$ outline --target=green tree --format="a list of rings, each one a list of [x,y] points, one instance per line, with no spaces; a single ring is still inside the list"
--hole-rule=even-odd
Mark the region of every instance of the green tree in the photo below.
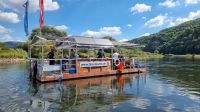
[[[41,31],[41,36],[44,38],[51,38],[53,37],[54,39],[57,38],[67,37],[67,33],[63,31],[61,31],[49,26],[44,26]],[[33,29],[31,34],[29,38],[29,41],[32,43],[36,43],[34,42],[38,41],[38,38],[34,38],[37,36],[40,36],[40,30],[38,27],[37,29]],[[44,47],[44,57],[47,57],[47,55],[50,50],[51,49],[53,48],[54,50],[55,46],[55,42],[48,42],[46,41],[42,44],[47,45],[49,45]],[[38,58],[41,54],[40,55],[41,49],[40,47],[33,47],[32,50],[33,54],[32,52],[32,57]],[[27,49],[27,42],[26,44],[19,46],[23,49]],[[50,44],[52,46],[49,46]]]
[[[61,31],[53,27],[48,26],[44,26],[41,30],[41,35],[47,37],[66,37],[67,35],[67,33],[63,31]],[[29,38],[30,39],[32,40],[34,37],[39,36],[40,36],[40,28],[35,28],[37,29],[33,29],[31,34]]]
[[[106,36],[102,38],[105,39],[109,39],[111,41],[116,41],[116,39],[115,39],[111,36]]]
[[[9,49],[4,43],[0,42],[0,50],[8,50]]]

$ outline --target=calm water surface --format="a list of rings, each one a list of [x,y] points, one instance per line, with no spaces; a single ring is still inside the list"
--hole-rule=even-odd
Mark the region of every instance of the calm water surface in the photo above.
[[[164,59],[160,60],[151,60],[147,61],[148,70],[147,74],[134,74],[119,76],[115,76],[96,78],[85,79],[79,80],[65,81],[60,84],[58,83],[51,83],[41,84],[29,79],[28,68],[27,64],[0,65],[0,111],[11,112],[25,112],[29,111],[34,112],[55,112],[59,111],[64,112],[122,112],[143,111],[160,112],[164,111],[169,112],[173,111],[180,112],[184,111],[189,112],[199,112],[200,108],[200,61],[196,60],[170,59]]]

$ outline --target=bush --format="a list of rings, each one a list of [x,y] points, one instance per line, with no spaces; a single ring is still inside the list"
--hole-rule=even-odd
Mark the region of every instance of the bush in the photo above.
[[[0,58],[23,58],[24,59],[28,57],[28,56],[27,52],[21,49],[10,49],[6,50],[1,50],[0,53]]]

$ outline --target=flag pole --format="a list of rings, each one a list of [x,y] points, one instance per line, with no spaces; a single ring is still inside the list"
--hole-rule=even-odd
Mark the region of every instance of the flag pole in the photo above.
[[[39,0],[40,14],[40,37],[42,37],[42,29],[44,25],[44,1],[43,0]],[[44,58],[43,54],[44,56],[44,51],[43,40],[41,40],[41,43],[40,41],[42,48],[42,60]]]
[[[32,73],[31,70],[32,71],[31,67],[32,69],[31,55],[31,42],[29,38],[28,23],[28,18],[29,4],[29,0],[27,0],[23,5],[24,9],[25,7],[24,21],[24,27],[25,35],[27,39],[27,44],[28,58],[30,66],[29,64],[30,69],[29,67],[30,70],[28,71],[30,71],[29,75],[30,79],[32,77]]]

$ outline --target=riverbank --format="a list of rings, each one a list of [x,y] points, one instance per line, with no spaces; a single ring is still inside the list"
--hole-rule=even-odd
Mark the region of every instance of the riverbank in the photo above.
[[[189,54],[183,55],[177,55],[169,54],[171,55],[166,55],[163,57],[172,58],[179,58],[192,59],[200,59],[200,55],[198,54],[199,55],[194,54],[196,55]]]
[[[0,58],[0,64],[11,64],[20,63],[18,64],[23,63],[27,61],[26,59],[14,58]]]

